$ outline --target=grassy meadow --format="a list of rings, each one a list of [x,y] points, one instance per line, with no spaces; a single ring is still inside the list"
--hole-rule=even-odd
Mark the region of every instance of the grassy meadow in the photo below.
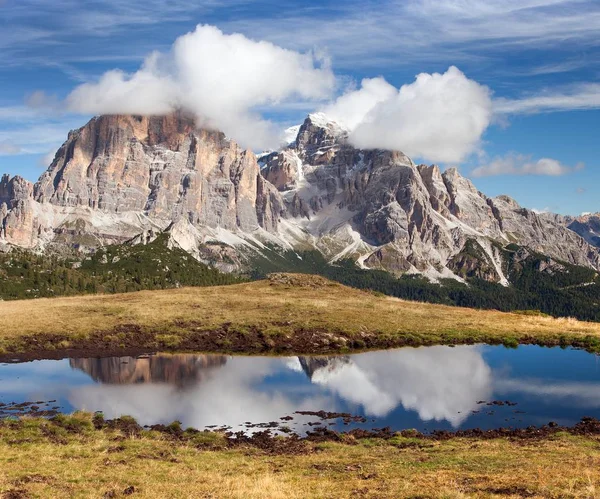
[[[577,436],[564,431],[542,439],[519,439],[501,438],[481,439],[456,437],[444,440],[432,440],[396,435],[389,439],[358,439],[348,436],[338,441],[313,442],[301,441],[264,448],[248,443],[232,445],[222,435],[205,432],[176,437],[163,432],[149,431],[130,431],[128,427],[95,429],[90,415],[76,414],[51,421],[25,418],[19,421],[0,421],[0,497],[11,498],[37,497],[52,498],[72,497],[207,498],[329,498],[502,497],[587,498],[600,496],[600,439],[596,436]]]
[[[122,294],[98,295],[0,302],[0,354],[86,349],[101,352],[129,348],[180,350],[190,349],[247,352],[287,351],[314,353],[410,345],[475,343],[479,342],[498,343],[515,346],[519,343],[533,343],[545,345],[574,345],[596,351],[600,346],[600,323],[584,322],[568,318],[557,318],[525,312],[510,313],[454,307],[402,300],[351,288],[314,276],[294,274],[277,274],[270,279],[234,285],[137,292]]]

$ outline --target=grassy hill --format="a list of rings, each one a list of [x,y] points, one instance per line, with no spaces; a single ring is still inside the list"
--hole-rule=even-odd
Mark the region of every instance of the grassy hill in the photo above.
[[[454,258],[455,270],[467,281],[463,283],[447,278],[436,284],[421,276],[409,275],[397,277],[386,271],[358,268],[353,261],[343,260],[331,264],[317,251],[295,252],[272,248],[263,255],[257,255],[249,264],[251,270],[242,275],[225,274],[196,260],[180,248],[168,248],[167,236],[163,234],[150,244],[108,246],[81,260],[67,259],[49,255],[43,256],[20,250],[0,254],[0,299],[5,300],[104,293],[119,293],[143,290],[167,289],[185,286],[208,286],[239,283],[253,279],[264,279],[269,272],[288,272],[316,274],[354,288],[369,290],[404,299],[465,307],[548,314],[557,317],[573,317],[581,320],[600,321],[600,279],[594,270],[554,260],[533,251],[514,245],[497,249],[503,254],[504,272],[511,283],[508,287],[481,278],[484,274],[488,277],[493,274],[485,252],[473,242]]]
[[[269,279],[226,286],[187,288],[108,295],[94,295],[0,303],[0,347],[4,353],[63,351],[69,349],[82,349],[100,353],[125,349],[260,352],[289,352],[320,353],[366,348],[383,348],[410,345],[470,343],[483,342],[514,346],[518,343],[535,343],[545,345],[575,345],[594,350],[600,347],[600,324],[545,316],[472,309],[402,300],[347,287],[320,277],[300,274],[273,274]]]

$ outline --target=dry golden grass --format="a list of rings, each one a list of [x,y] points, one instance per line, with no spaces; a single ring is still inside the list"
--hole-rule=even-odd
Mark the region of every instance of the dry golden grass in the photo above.
[[[456,438],[444,441],[426,441],[397,437],[389,441],[374,439],[348,443],[307,443],[309,453],[290,455],[272,455],[251,447],[228,449],[218,445],[209,450],[201,448],[198,443],[173,441],[160,434],[149,432],[133,437],[111,430],[93,430],[89,426],[80,431],[59,433],[58,441],[54,442],[39,428],[50,425],[39,420],[25,420],[25,428],[15,429],[0,425],[0,497],[20,491],[23,497],[124,497],[123,491],[132,486],[136,489],[132,497],[147,498],[334,498],[357,497],[385,498],[390,497],[502,497],[587,498],[600,496],[600,442],[597,437],[583,437],[561,434],[535,441],[499,439],[483,440]],[[74,415],[67,420],[87,418],[89,424],[89,416]]]
[[[600,324],[538,316],[454,307],[406,301],[349,288],[318,278],[312,278],[311,285],[301,286],[261,281],[228,286],[138,292],[118,295],[102,295],[0,302],[0,347],[10,345],[11,339],[42,334],[62,334],[82,337],[96,331],[109,331],[117,326],[134,324],[158,334],[180,334],[177,324],[193,323],[205,330],[229,323],[232,329],[241,330],[251,325],[272,334],[291,334],[299,328],[327,331],[342,331],[350,335],[370,334],[394,338],[410,336],[413,344],[435,342],[490,341],[508,338],[557,344],[559,340],[570,342],[582,339],[600,341]]]

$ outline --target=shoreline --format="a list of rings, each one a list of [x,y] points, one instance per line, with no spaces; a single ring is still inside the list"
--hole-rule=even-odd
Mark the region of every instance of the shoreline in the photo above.
[[[145,330],[136,325],[121,326],[112,330],[95,332],[84,337],[75,337],[68,335],[41,334],[16,338],[13,343],[4,346],[0,351],[0,363],[15,363],[39,360],[57,360],[73,358],[134,357],[159,353],[172,354],[202,354],[254,356],[337,355],[357,354],[372,351],[433,346],[458,346],[482,344],[510,348],[526,345],[580,349],[592,353],[598,353],[598,338],[592,335],[560,334],[539,337],[529,334],[501,336],[497,334],[455,334],[451,333],[405,334],[399,333],[393,336],[375,333],[363,333],[359,336],[339,331],[310,330],[302,329],[285,334],[266,333],[254,325],[241,331],[226,324],[219,329],[197,332],[194,326],[179,323],[177,332],[171,330],[167,338],[161,331]]]
[[[376,433],[357,430],[345,433],[329,432],[314,433],[310,437],[276,436],[262,430],[249,436],[227,436],[220,432],[185,430],[177,423],[143,429],[130,417],[108,420],[88,414],[76,413],[70,416],[61,415],[50,419],[24,417],[18,420],[0,420],[0,496],[9,498],[82,496],[89,497],[182,497],[271,497],[275,498],[410,497],[594,497],[600,488],[600,420],[587,420],[569,429],[557,426],[525,429],[510,433],[500,431],[457,434],[442,433],[430,437],[413,431]]]
[[[189,427],[185,428],[177,421],[166,424],[141,425],[133,417],[125,415],[111,419],[105,419],[102,412],[90,413],[83,411],[75,411],[69,414],[54,410],[43,410],[35,409],[27,414],[26,409],[45,402],[23,402],[12,407],[24,408],[24,412],[6,414],[0,418],[0,432],[18,429],[28,425],[44,429],[46,425],[69,429],[77,434],[77,429],[72,425],[78,425],[91,431],[114,430],[123,430],[131,436],[139,437],[154,431],[166,438],[181,442],[191,442],[199,434],[218,436],[229,448],[245,443],[251,444],[258,439],[263,447],[266,440],[271,440],[273,445],[278,445],[278,440],[284,439],[290,442],[335,442],[352,444],[356,441],[373,439],[390,440],[396,438],[413,439],[425,441],[445,441],[455,439],[484,439],[541,440],[554,437],[559,434],[588,437],[600,437],[600,420],[592,417],[582,417],[580,421],[572,425],[560,425],[551,421],[542,425],[532,425],[520,428],[502,427],[483,429],[477,427],[452,430],[435,430],[424,432],[410,428],[395,430],[388,427],[367,429],[355,428],[344,430],[335,430],[325,426],[313,425],[302,435],[289,429],[282,431],[290,417],[282,417],[277,421],[251,424],[236,430],[225,426],[215,425],[201,429]],[[359,421],[364,417],[343,413],[328,413],[324,411],[299,411],[293,414],[316,416],[321,423],[337,419]],[[12,410],[10,405],[3,405],[1,409]],[[43,430],[41,436],[49,436],[49,432]]]

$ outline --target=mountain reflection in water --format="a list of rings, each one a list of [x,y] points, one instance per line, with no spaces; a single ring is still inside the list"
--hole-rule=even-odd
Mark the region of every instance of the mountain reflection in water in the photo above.
[[[206,375],[209,370],[224,365],[227,361],[227,357],[222,355],[158,355],[138,357],[86,358],[69,360],[70,366],[86,373],[95,381],[108,384],[122,384],[159,382],[170,383],[183,387],[201,381],[202,377]]]

